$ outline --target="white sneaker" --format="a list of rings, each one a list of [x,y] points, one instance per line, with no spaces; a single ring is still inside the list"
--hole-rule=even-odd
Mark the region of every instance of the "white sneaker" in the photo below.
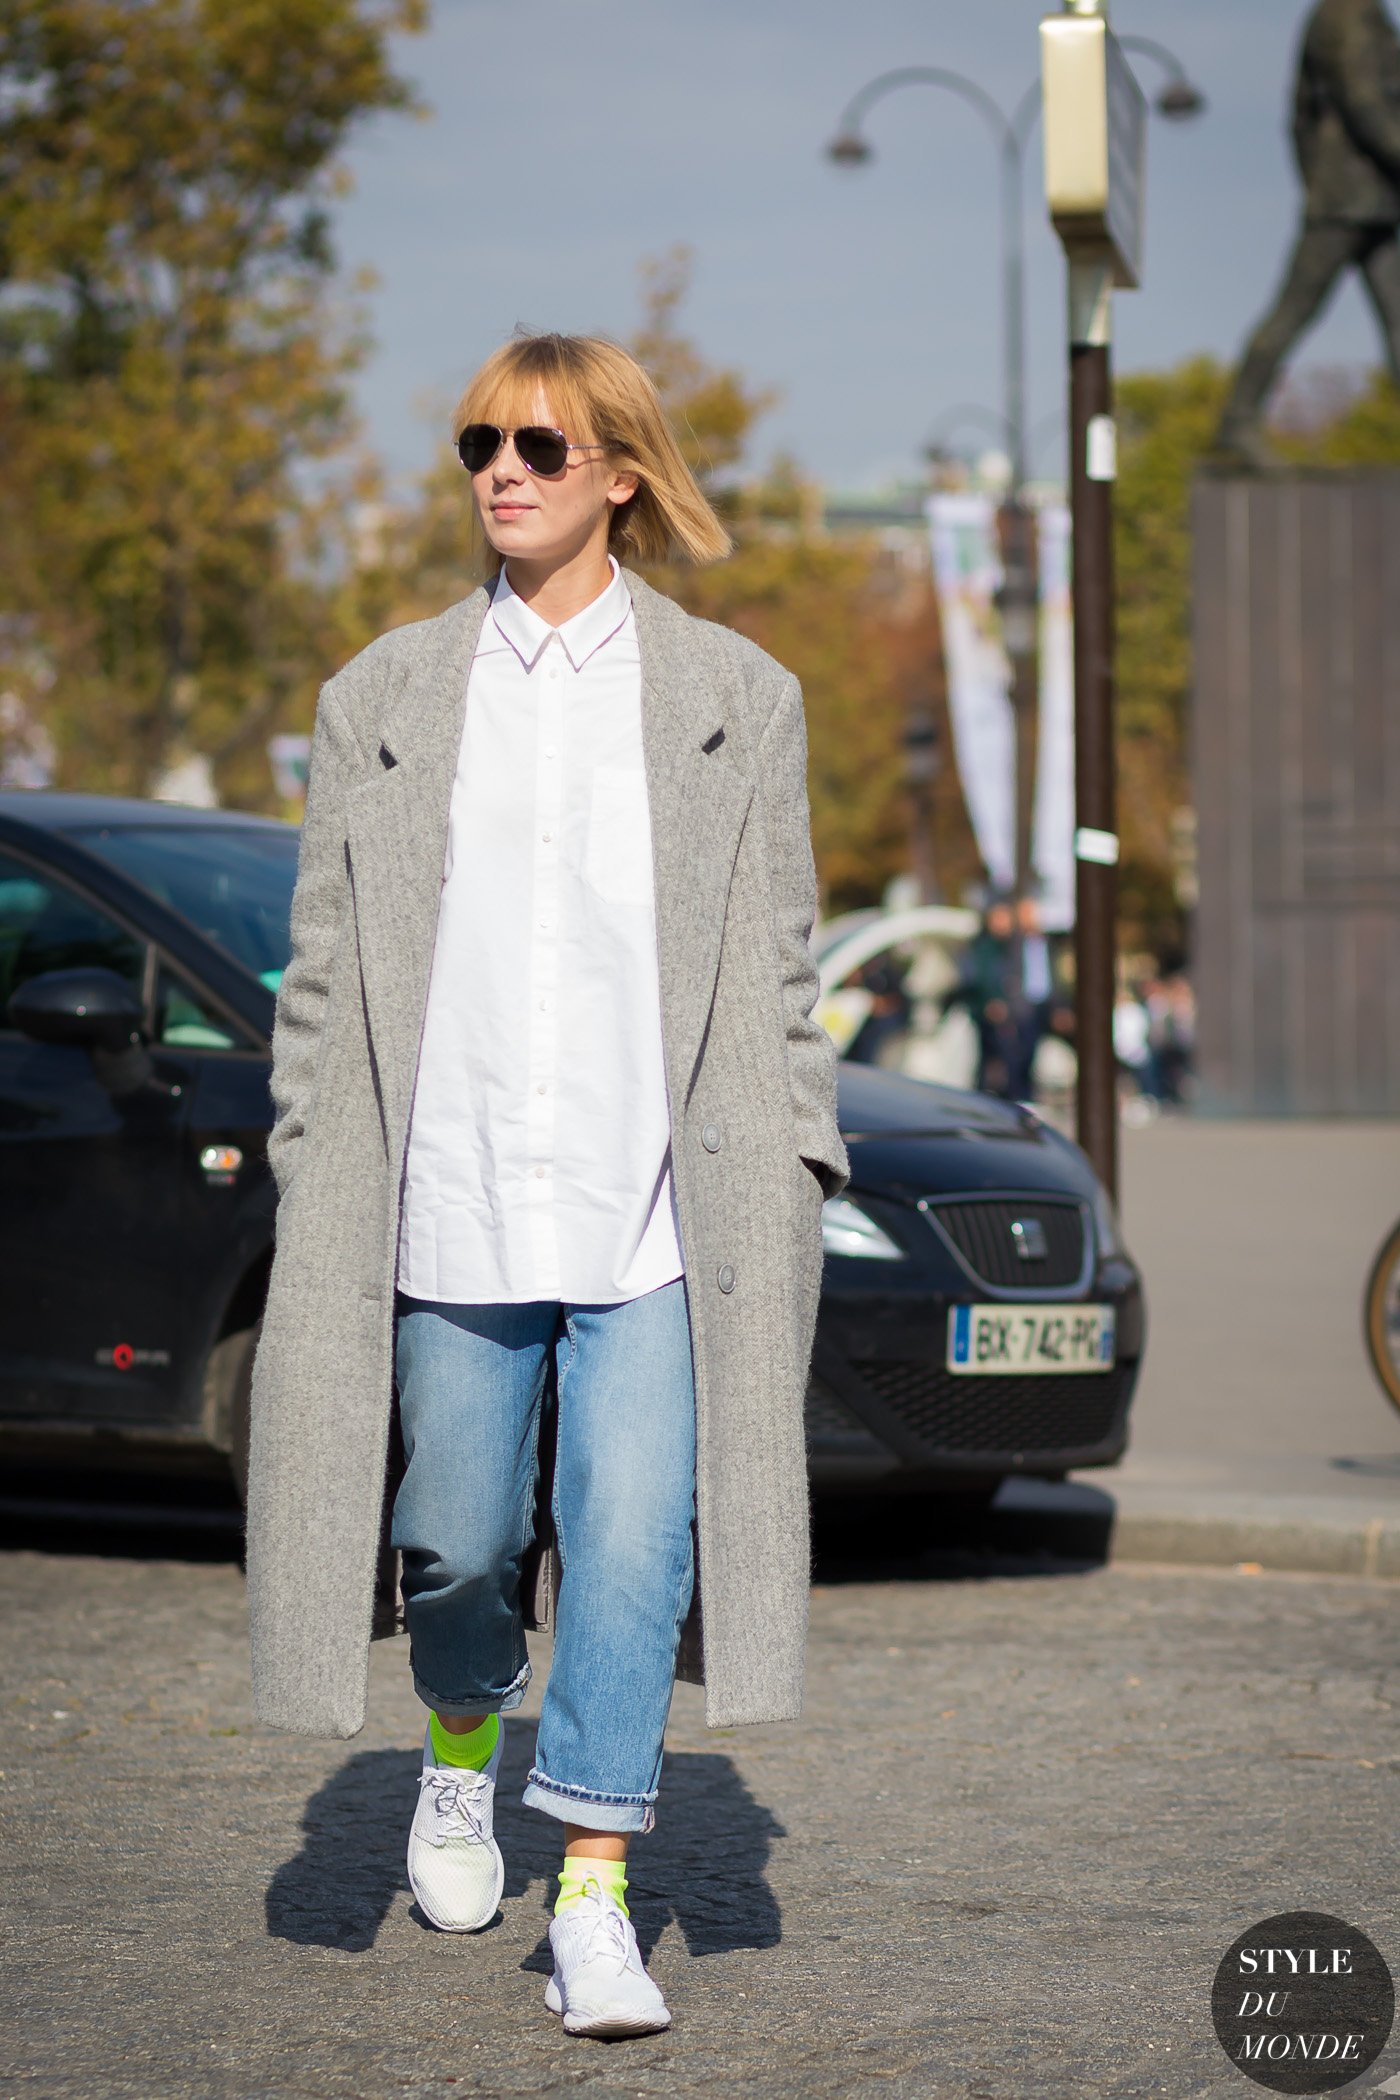
[[[419,1799],[409,1834],[407,1862],[409,1882],[417,1902],[432,1924],[444,1931],[465,1932],[480,1929],[495,1915],[502,1891],[505,1868],[493,1835],[494,1792],[504,1735],[502,1719],[495,1749],[484,1771],[438,1764],[433,1757],[430,1730],[425,1736]]]
[[[544,1993],[547,2009],[562,2016],[564,2028],[569,2034],[605,2037],[642,2034],[667,2029],[672,2019],[658,1986],[646,1975],[631,1922],[613,1899],[591,1878],[580,1898],[554,1917],[548,1930],[556,1969]]]

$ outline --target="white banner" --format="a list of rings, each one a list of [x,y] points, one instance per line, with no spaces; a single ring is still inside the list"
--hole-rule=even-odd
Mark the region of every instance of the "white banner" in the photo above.
[[[927,503],[935,584],[939,601],[949,709],[959,775],[978,850],[994,886],[1009,889],[1014,875],[1014,727],[1009,695],[1009,666],[1001,641],[993,594],[1002,579],[992,500],[985,494],[936,492]]]
[[[1073,927],[1075,910],[1074,819],[1074,707],[1070,521],[1067,507],[1058,504],[1042,508],[1037,519],[1040,610],[1037,780],[1033,816],[1032,861],[1040,881],[1039,906],[1042,930],[1057,933]]]
[[[1003,577],[996,535],[996,505],[987,494],[937,493],[927,501],[935,584],[940,606],[949,708],[959,774],[979,853],[995,888],[1010,889],[1014,874],[1015,743],[1009,662],[1002,645],[994,595]],[[1074,919],[1074,857],[1073,654],[1071,617],[1069,516],[1063,504],[1041,509],[1037,521],[1041,603],[1037,780],[1033,808],[1032,860],[1039,880],[1039,910],[1043,931],[1067,931]]]

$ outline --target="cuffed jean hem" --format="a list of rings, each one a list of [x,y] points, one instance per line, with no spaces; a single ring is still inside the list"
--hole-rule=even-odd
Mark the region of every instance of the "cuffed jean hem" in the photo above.
[[[653,1828],[655,1819],[653,1806],[656,1796],[614,1796],[600,1795],[583,1788],[562,1786],[544,1777],[532,1768],[522,1797],[523,1803],[561,1821],[600,1831],[645,1834]]]
[[[413,1674],[414,1689],[421,1702],[439,1714],[468,1716],[480,1713],[505,1713],[521,1706],[531,1675],[531,1667],[528,1662],[504,1694],[483,1691],[479,1696],[448,1698],[440,1696],[424,1683],[415,1670]]]

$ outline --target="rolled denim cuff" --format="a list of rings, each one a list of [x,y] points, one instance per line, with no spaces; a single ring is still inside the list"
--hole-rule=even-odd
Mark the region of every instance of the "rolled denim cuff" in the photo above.
[[[561,1821],[600,1831],[645,1834],[654,1827],[654,1794],[649,1796],[601,1795],[581,1787],[560,1785],[531,1768],[522,1798],[523,1803]]]
[[[439,1714],[467,1716],[491,1712],[505,1713],[521,1706],[531,1675],[531,1665],[527,1662],[517,1677],[503,1693],[483,1689],[480,1693],[463,1695],[453,1698],[441,1696],[423,1682],[415,1670],[413,1676],[414,1689],[422,1703]]]

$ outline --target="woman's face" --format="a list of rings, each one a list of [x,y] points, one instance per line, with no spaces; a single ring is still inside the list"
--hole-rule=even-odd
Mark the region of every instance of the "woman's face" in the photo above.
[[[637,475],[617,472],[599,448],[570,453],[565,469],[551,477],[528,471],[518,457],[510,434],[490,465],[471,477],[473,495],[483,532],[493,548],[508,560],[553,567],[578,555],[596,538],[601,552],[606,548],[608,522],[614,507],[636,493]],[[562,430],[572,444],[584,443],[584,438],[554,414],[543,394],[537,395],[531,421]]]

